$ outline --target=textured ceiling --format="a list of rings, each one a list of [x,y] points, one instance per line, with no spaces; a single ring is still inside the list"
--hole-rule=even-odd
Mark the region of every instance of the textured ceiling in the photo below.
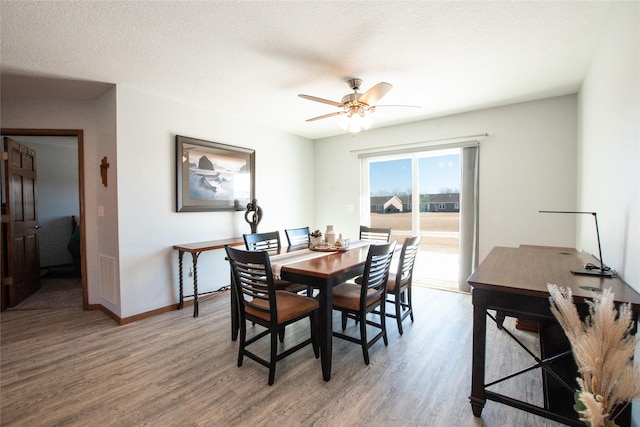
[[[299,92],[336,101],[351,91],[346,82],[351,76],[363,79],[362,91],[383,80],[395,86],[378,104],[416,104],[422,108],[379,108],[374,117],[374,128],[382,126],[552,96],[578,92],[613,2],[535,1],[492,2],[314,1],[277,2],[181,1],[82,1],[28,2],[0,1],[1,49],[1,97],[53,97],[90,99],[104,92],[112,84],[123,85],[313,139],[344,133],[337,125],[337,117],[306,123],[305,119],[337,111],[335,107],[298,98]]]

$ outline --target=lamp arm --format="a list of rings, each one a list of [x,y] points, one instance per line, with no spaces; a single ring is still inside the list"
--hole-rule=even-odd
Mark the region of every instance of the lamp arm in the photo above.
[[[597,212],[577,211],[566,211],[544,210],[540,210],[539,213],[550,213],[573,214],[591,214],[594,218],[596,228],[598,247],[599,259],[600,263],[600,267],[599,269],[601,273],[609,275],[610,274],[609,269],[605,267],[603,260],[602,253],[600,236],[597,218]]]

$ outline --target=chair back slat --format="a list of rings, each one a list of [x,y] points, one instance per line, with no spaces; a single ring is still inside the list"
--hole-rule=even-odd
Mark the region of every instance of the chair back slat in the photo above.
[[[234,277],[233,285],[240,305],[240,312],[243,317],[245,308],[249,307],[262,312],[269,313],[274,321],[277,311],[273,275],[268,252],[264,251],[247,251],[226,246],[225,247]],[[259,304],[260,301],[268,301],[268,304]]]
[[[362,304],[366,305],[368,300],[375,298],[381,295],[384,298],[391,263],[396,244],[396,241],[384,244],[370,245],[366,262],[362,281],[361,292],[361,296],[360,300]]]
[[[285,229],[285,233],[288,241],[289,246],[304,244],[310,243],[310,231],[309,227],[300,227],[302,228]]]
[[[421,236],[419,235],[405,239],[400,256],[398,268],[395,279],[397,287],[404,286],[411,283],[413,275],[413,271],[419,248]]]
[[[252,251],[266,251],[281,248],[280,235],[278,231],[274,231],[272,232],[258,233],[244,234],[243,236],[245,243],[246,249]]]
[[[360,240],[366,240],[380,242],[389,242],[391,233],[391,228],[375,228],[364,226],[360,226]]]

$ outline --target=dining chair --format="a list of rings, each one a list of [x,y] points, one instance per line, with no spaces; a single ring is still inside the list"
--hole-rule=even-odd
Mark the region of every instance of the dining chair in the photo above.
[[[387,283],[387,302],[394,304],[395,310],[395,314],[391,313],[386,313],[387,317],[396,319],[400,335],[403,334],[402,322],[408,315],[413,323],[414,317],[412,307],[412,293],[411,291],[414,267],[419,248],[421,236],[417,235],[406,239],[403,244],[399,259],[397,270],[394,275],[391,275]]]
[[[280,234],[278,230],[270,232],[258,233],[243,234],[243,238],[245,242],[246,249],[252,251],[272,251],[281,248]],[[278,279],[274,280],[277,291],[278,290],[283,290],[296,293],[309,290],[307,286]]]
[[[364,240],[378,242],[384,242],[388,243],[390,239],[391,232],[391,228],[374,228],[360,225],[359,234],[359,240]],[[354,279],[355,283],[360,284],[362,280],[362,275]]]
[[[237,296],[240,319],[240,338],[237,363],[240,368],[243,363],[244,355],[269,368],[268,384],[273,385],[277,361],[301,349],[309,344],[312,344],[315,357],[319,359],[319,349],[315,334],[319,304],[315,299],[301,295],[276,289],[268,251],[248,251],[225,246],[228,258],[234,277],[233,285]],[[280,331],[287,326],[309,317],[311,337],[278,354],[278,344],[277,339]],[[268,334],[270,338],[270,356],[268,361],[247,348]],[[248,320],[267,329],[248,339],[246,325]]]
[[[270,250],[279,249],[281,246],[280,235],[278,230],[270,232],[258,233],[243,234],[243,237],[247,250]]]
[[[366,240],[380,242],[389,242],[391,233],[391,228],[376,228],[364,226],[361,225],[359,234],[360,240]]]
[[[285,229],[285,233],[288,241],[289,246],[304,244],[310,244],[310,231],[309,227],[300,227],[302,228]]]
[[[270,232],[242,234],[245,242],[246,249],[252,251],[274,251],[281,248],[280,234],[278,230]],[[313,296],[313,287],[278,279],[274,279],[274,284],[277,290],[281,290],[293,293],[306,292],[308,296]],[[280,332],[280,341],[284,342],[285,333],[283,327]]]
[[[347,318],[353,318],[358,322],[360,331],[359,337],[355,337],[334,331],[332,336],[353,342],[361,345],[365,364],[369,365],[369,358],[368,349],[382,337],[386,347],[388,343],[386,331],[385,312],[386,290],[391,262],[396,244],[396,241],[390,243],[372,244],[369,248],[361,284],[359,285],[347,282],[338,285],[333,288],[333,309],[342,312],[342,331],[345,331]],[[381,330],[372,338],[367,340],[367,324]],[[368,314],[377,311],[379,315],[379,323],[367,318]]]

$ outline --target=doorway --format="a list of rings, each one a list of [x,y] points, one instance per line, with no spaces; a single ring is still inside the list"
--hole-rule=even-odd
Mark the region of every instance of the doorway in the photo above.
[[[83,185],[83,130],[35,129],[4,129],[0,130],[3,136],[9,136],[25,145],[30,145],[43,154],[37,157],[39,171],[37,188],[38,208],[38,220],[40,228],[41,267],[44,267],[43,274],[55,270],[57,274],[64,273],[68,276],[78,275],[79,269],[79,277],[74,279],[76,283],[80,281],[83,308],[88,309],[87,285],[86,280]],[[75,223],[79,232],[80,256],[74,273],[73,257],[67,248]],[[58,178],[50,178],[51,181],[59,180],[64,189],[46,181],[47,173]],[[41,174],[45,179],[41,181]]]
[[[401,245],[406,237],[418,234],[422,236],[418,258],[414,272],[414,281],[432,286],[454,289],[458,289],[460,234],[460,148],[455,148],[367,158],[368,176],[369,224],[373,227],[392,228],[391,240],[397,240]]]

